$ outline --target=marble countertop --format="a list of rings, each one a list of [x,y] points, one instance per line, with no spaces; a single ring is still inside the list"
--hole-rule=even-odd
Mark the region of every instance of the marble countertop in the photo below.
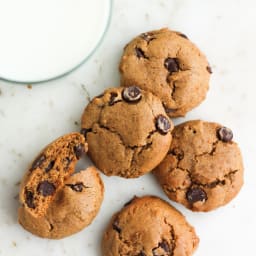
[[[61,79],[41,85],[21,86],[0,81],[0,246],[0,255],[9,256],[23,255],[29,256],[100,255],[100,245],[101,235],[112,214],[116,211],[133,195],[155,194],[167,199],[150,174],[134,180],[127,180],[119,178],[108,178],[102,175],[106,188],[105,198],[100,213],[92,224],[88,228],[73,236],[59,241],[52,241],[38,238],[23,230],[17,222],[18,194],[18,184],[29,163],[41,148],[60,135],[79,130],[81,114],[90,97],[101,93],[104,88],[119,85],[118,64],[124,45],[134,36],[144,31],[164,27],[169,27],[183,32],[205,52],[213,69],[210,89],[206,101],[186,116],[175,120],[176,124],[185,120],[200,119],[220,122],[233,129],[236,141],[240,144],[244,158],[245,172],[245,184],[239,196],[228,205],[210,213],[193,213],[172,202],[187,218],[196,229],[201,241],[195,256],[253,255],[255,249],[256,209],[255,199],[256,191],[255,152],[256,138],[256,99],[256,87],[254,83],[256,33],[255,35],[256,18],[255,14],[256,4],[253,0],[140,0],[115,0],[111,24],[103,43],[91,59],[76,71]]]

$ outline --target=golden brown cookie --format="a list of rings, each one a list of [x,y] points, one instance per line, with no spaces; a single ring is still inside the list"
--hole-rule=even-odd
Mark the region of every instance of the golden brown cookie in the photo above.
[[[34,217],[23,205],[19,210],[19,223],[28,231],[40,237],[54,239],[60,239],[78,232],[90,224],[97,214],[101,205],[103,199],[104,187],[100,177],[95,167],[90,167],[85,170],[70,176],[65,182],[64,186],[58,190],[44,217]]]
[[[102,244],[102,252],[103,256],[188,256],[192,255],[198,245],[199,241],[194,229],[186,220],[182,214],[166,202],[156,197],[150,196],[146,196],[141,198],[135,198],[130,202],[119,212],[113,216],[111,221],[104,234]]]
[[[135,84],[143,89],[151,92],[161,99],[166,109],[166,112],[172,117],[183,116],[189,111],[200,104],[205,99],[208,88],[211,69],[205,56],[184,34],[164,28],[162,29],[144,33],[135,38],[126,46],[120,63],[121,81],[121,86],[130,86]]]
[[[137,87],[134,86],[125,88],[112,88],[105,91],[104,94],[94,98],[85,109],[82,118],[82,132],[88,141],[89,147],[88,154],[97,167],[105,174],[109,176],[114,175],[130,178],[134,178],[142,175],[150,171],[158,165],[166,155],[171,142],[171,131],[173,127],[172,122],[167,116],[160,100],[149,92],[142,91]]]
[[[209,211],[226,204],[234,198],[240,190],[243,184],[243,163],[241,153],[237,144],[232,141],[233,135],[231,130],[216,123],[207,122],[199,121],[189,121],[175,127],[173,131],[173,140],[168,154],[158,167],[153,171],[164,191],[170,199],[182,204],[193,211]]]
[[[20,195],[20,201],[28,212],[35,217],[44,216],[57,191],[64,185],[65,181],[73,172],[77,161],[87,150],[87,144],[83,135],[79,133],[70,133],[59,138],[47,146],[34,161],[25,175],[21,184]]]

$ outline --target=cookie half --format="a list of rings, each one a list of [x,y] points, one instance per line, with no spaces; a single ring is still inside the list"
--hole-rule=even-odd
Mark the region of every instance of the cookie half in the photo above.
[[[93,99],[85,109],[82,118],[82,131],[89,145],[89,149],[88,154],[96,166],[105,174],[109,176],[115,175],[127,178],[133,178],[138,177],[150,171],[160,163],[168,151],[172,139],[171,132],[173,128],[173,124],[166,114],[161,102],[158,98],[149,92],[144,91],[135,86],[124,88],[121,87],[108,89],[101,95]]]
[[[122,256],[126,255],[137,256],[188,256],[192,255],[198,245],[199,241],[194,229],[186,220],[182,214],[166,202],[157,197],[149,196],[139,198],[135,198],[130,202],[119,212],[114,215],[104,234],[102,244],[102,256]]]
[[[35,218],[24,206],[20,207],[18,216],[19,222],[26,230],[40,237],[54,239],[60,239],[78,232],[90,224],[97,214],[100,208],[103,199],[104,187],[100,177],[95,167],[90,167],[73,175],[66,180],[64,186],[59,190],[58,190],[54,199],[47,210],[45,216]]]
[[[194,211],[209,211],[226,204],[232,200],[239,192],[243,184],[243,162],[240,150],[238,146],[233,140],[233,134],[231,130],[217,123],[198,121],[189,121],[175,127],[173,131],[173,140],[168,154],[158,167],[154,171],[155,175],[162,187],[164,191],[170,199],[182,204],[186,207]]]
[[[32,216],[37,217],[43,216],[46,212],[49,205],[52,201],[58,190],[60,188],[64,185],[66,179],[74,172],[76,163],[79,159],[87,150],[87,144],[83,135],[79,133],[70,133],[59,138],[47,146],[37,157],[31,165],[29,169],[26,173],[21,183],[20,196],[20,201],[24,207]]]
[[[184,116],[189,111],[200,104],[205,99],[209,86],[209,79],[212,71],[205,56],[184,34],[164,28],[159,30],[151,31],[140,35],[127,44],[120,62],[121,86],[130,86],[135,84],[144,90],[147,90],[158,96],[162,101],[169,116],[172,117]]]

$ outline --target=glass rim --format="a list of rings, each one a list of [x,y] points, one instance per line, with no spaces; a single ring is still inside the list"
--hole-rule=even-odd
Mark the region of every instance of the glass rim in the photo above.
[[[36,85],[49,82],[52,81],[54,81],[62,78],[65,77],[79,68],[89,60],[98,49],[102,43],[105,37],[110,26],[112,14],[113,4],[113,0],[108,0],[109,2],[109,10],[106,24],[102,34],[98,40],[94,47],[88,55],[80,62],[72,68],[64,72],[59,75],[55,76],[45,79],[42,80],[20,81],[13,79],[5,78],[0,76],[0,81],[2,81],[15,84],[26,85]]]

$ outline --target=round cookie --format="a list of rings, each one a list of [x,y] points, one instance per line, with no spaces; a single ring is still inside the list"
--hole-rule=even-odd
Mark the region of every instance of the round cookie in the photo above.
[[[146,196],[141,198],[134,198],[131,202],[127,203],[121,211],[114,215],[104,234],[102,244],[102,256],[122,256],[126,255],[137,256],[190,256],[197,248],[199,241],[194,229],[186,220],[182,214],[166,202],[156,197],[150,196]]]
[[[21,183],[20,196],[20,201],[28,212],[35,217],[39,217],[44,215],[49,205],[55,196],[58,189],[63,186],[66,179],[74,172],[76,163],[79,159],[87,150],[87,144],[83,135],[79,133],[70,133],[59,138],[47,146],[37,157],[31,165],[29,169],[26,173]]]
[[[168,151],[172,139],[171,132],[173,126],[171,121],[167,116],[160,100],[149,92],[143,91],[135,86],[124,88],[112,88],[105,91],[104,94],[94,98],[85,109],[82,118],[82,128],[81,132],[85,136],[89,146],[88,154],[97,167],[105,174],[109,176],[115,175],[127,178],[133,178],[138,177],[150,171],[160,163]]]
[[[172,117],[184,116],[189,111],[200,104],[205,99],[208,88],[210,75],[212,71],[205,56],[184,34],[164,28],[164,29],[157,30],[141,34],[130,42],[125,48],[119,67],[121,75],[121,85],[126,86],[137,85],[144,90],[150,91],[161,99],[169,116]]]
[[[56,239],[60,239],[78,232],[90,224],[97,214],[101,205],[103,199],[104,187],[100,177],[98,173],[94,167],[90,167],[85,170],[75,174],[69,177],[62,188],[58,190],[46,213],[43,217],[35,217],[29,212],[28,212],[24,206],[20,207],[18,216],[19,222],[24,228],[35,235],[45,238]]]
[[[173,131],[173,140],[168,154],[160,164],[154,171],[155,175],[162,187],[164,191],[170,199],[182,204],[186,207],[194,211],[209,211],[226,204],[234,198],[240,190],[243,184],[243,163],[241,153],[237,144],[232,141],[233,135],[231,130],[216,123],[206,122],[198,120],[196,121],[189,121],[175,127]]]

